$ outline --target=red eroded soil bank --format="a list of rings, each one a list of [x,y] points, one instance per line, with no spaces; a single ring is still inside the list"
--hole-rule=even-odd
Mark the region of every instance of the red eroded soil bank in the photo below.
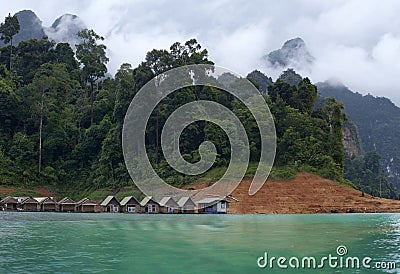
[[[261,213],[270,214],[311,213],[348,213],[352,212],[356,213],[365,212],[400,212],[400,201],[373,197],[368,194],[364,194],[364,198],[360,191],[336,183],[313,174],[303,173],[299,173],[294,179],[288,180],[268,180],[258,192],[252,196],[248,196],[248,190],[251,182],[251,178],[245,180],[233,191],[232,196],[240,201],[231,201],[228,208],[228,213],[241,214]]]

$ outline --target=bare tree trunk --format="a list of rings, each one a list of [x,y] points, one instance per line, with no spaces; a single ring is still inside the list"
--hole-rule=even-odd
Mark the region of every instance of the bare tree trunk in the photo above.
[[[13,45],[12,41],[12,37],[11,36],[10,51],[10,61],[9,59],[10,63],[9,65],[10,73],[12,73],[12,46],[13,48],[12,44]]]
[[[39,135],[39,150],[38,169],[38,175],[40,178],[41,172],[42,152],[42,138],[43,120],[43,115],[44,103],[44,99],[45,91],[43,87],[42,92],[42,96],[40,108],[40,116]]]
[[[81,127],[81,122],[79,118],[78,123],[78,136],[77,143],[75,145],[79,144],[80,142]]]
[[[93,122],[93,113],[94,97],[94,93],[93,84],[91,81],[90,85],[91,91],[90,95],[91,111],[90,117],[91,119],[90,126],[92,126]]]
[[[112,177],[114,187],[115,185],[115,180],[114,171],[111,159],[109,163],[110,165],[111,175]]]

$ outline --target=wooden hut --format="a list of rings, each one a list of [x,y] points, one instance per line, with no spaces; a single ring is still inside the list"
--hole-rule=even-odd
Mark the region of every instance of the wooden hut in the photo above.
[[[126,196],[128,197],[124,197],[120,204],[121,206],[121,211],[127,213],[140,213],[141,211],[141,206],[137,199],[133,196]]]
[[[62,199],[57,203],[58,207],[58,211],[63,212],[74,212],[75,210],[76,202],[70,198],[68,197],[66,197]]]
[[[191,214],[195,213],[196,204],[195,203],[191,198],[192,197],[183,197],[179,199],[178,203],[180,210],[181,213],[187,213]]]
[[[18,200],[16,198],[9,196],[6,197],[0,201],[1,206],[3,211],[17,211],[18,209]]]
[[[116,213],[120,212],[120,202],[113,196],[108,196],[100,205],[103,209],[104,212]]]
[[[97,210],[98,204],[94,202],[87,198],[84,198],[75,203],[75,212],[87,213],[92,212],[96,212]]]
[[[37,197],[33,198],[37,201],[38,201],[38,207],[40,211],[47,212],[51,212],[56,211],[57,207],[57,204],[53,198],[54,197]]]
[[[163,213],[178,213],[179,211],[179,206],[177,202],[171,197],[163,197],[159,203],[160,205],[160,211]]]
[[[34,212],[39,210],[41,208],[38,208],[39,204],[38,201],[31,197],[19,197],[17,198],[18,202],[18,206],[19,210],[24,211]]]
[[[225,214],[227,211],[228,204],[229,202],[224,199],[223,199],[215,197],[211,198],[205,198],[197,202],[198,207],[198,211],[199,213],[218,214]]]
[[[159,213],[160,209],[160,207],[158,203],[151,197],[153,196],[147,196],[140,202],[141,208],[141,212],[144,213]]]

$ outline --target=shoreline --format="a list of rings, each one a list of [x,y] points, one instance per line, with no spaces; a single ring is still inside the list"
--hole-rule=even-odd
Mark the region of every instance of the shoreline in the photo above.
[[[294,179],[286,180],[276,180],[268,179],[261,189],[254,195],[248,195],[248,191],[252,178],[245,178],[230,195],[239,201],[229,200],[229,204],[226,214],[234,215],[239,214],[337,214],[368,213],[372,214],[377,213],[400,213],[400,200],[395,200],[377,197],[367,194],[355,189],[344,186],[310,173],[299,172]],[[40,188],[43,194],[54,195],[44,188]],[[185,186],[187,187],[202,188],[202,184]],[[125,214],[153,214],[155,213],[127,213]],[[156,214],[173,214],[160,212]],[[188,214],[186,213],[174,213],[177,214]],[[93,212],[96,213],[106,213],[104,212]],[[7,189],[11,191],[12,187]],[[205,214],[203,213],[194,213],[197,214]]]

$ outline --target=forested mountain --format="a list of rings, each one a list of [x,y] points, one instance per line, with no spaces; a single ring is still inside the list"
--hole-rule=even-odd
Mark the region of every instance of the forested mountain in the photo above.
[[[386,197],[399,197],[400,186],[399,145],[397,140],[399,135],[399,114],[400,110],[386,98],[376,98],[370,95],[364,96],[352,92],[342,85],[332,84],[327,82],[318,84],[320,96],[317,100],[316,108],[323,106],[324,98],[333,97],[339,101],[344,103],[344,107],[348,120],[344,125],[343,131],[344,137],[344,143],[348,157],[362,158],[361,152],[371,152],[376,151],[379,155],[381,167],[380,172],[375,174],[372,179],[365,179],[363,174],[360,178],[356,179],[354,174],[350,176],[348,172],[345,174],[346,178],[359,182],[368,180],[368,191],[377,195],[377,192],[381,193],[385,193]],[[304,71],[311,68],[313,64],[314,58],[308,50],[306,45],[301,38],[295,38],[285,42],[281,49],[275,50],[264,57],[270,67],[278,67],[284,69],[288,69],[278,78],[292,85],[296,85],[301,80],[301,76],[295,73],[291,67]],[[376,182],[381,180],[382,175],[385,179],[385,184],[379,183],[379,187],[376,187]],[[346,162],[348,167],[355,162],[350,159]],[[361,173],[370,172],[372,171],[365,167]],[[356,136],[360,136],[361,142]],[[382,192],[382,184],[384,189]]]
[[[395,185],[397,176],[393,171],[393,164],[394,160],[389,161],[389,166],[380,152],[377,148],[377,144],[382,147],[382,138],[385,144],[387,136],[391,141],[396,134],[396,130],[385,136],[381,135],[380,140],[376,139],[373,147],[365,145],[364,139],[371,141],[371,136],[366,134],[377,134],[371,129],[378,130],[380,126],[372,124],[370,120],[367,128],[364,124],[358,123],[360,118],[372,119],[377,123],[382,120],[384,113],[377,114],[374,118],[364,114],[363,111],[368,112],[372,105],[379,106],[381,112],[389,111],[396,111],[396,107],[386,98],[379,98],[381,103],[370,104],[369,107],[360,100],[361,95],[352,93],[345,88],[344,92],[350,97],[354,99],[353,105],[346,107],[346,100],[341,100],[342,98],[337,91],[340,91],[340,87],[330,87],[335,91],[331,92],[326,88],[331,86],[320,82],[318,85],[318,95],[314,107],[315,111],[324,107],[326,98],[335,97],[339,102],[344,101],[345,116],[342,130],[345,161],[344,162],[344,178],[350,180],[361,190],[372,194],[378,196],[393,198],[399,198],[399,192]],[[286,84],[285,90],[287,91],[299,85],[303,78],[292,69],[286,69],[279,77],[275,84],[282,83]],[[247,76],[260,87],[269,78],[261,72],[257,72],[255,79],[253,72]],[[275,85],[271,85],[267,87],[270,97],[275,93]],[[386,117],[383,127],[386,129],[380,133],[392,130],[387,127],[387,120],[393,119]],[[390,145],[397,146],[393,141]],[[371,96],[366,97],[375,99],[377,99]],[[393,127],[398,127],[398,123]],[[355,112],[355,118],[352,117]],[[396,149],[391,152],[395,153]],[[350,107],[351,111],[347,111]],[[389,106],[384,105],[389,103]],[[362,127],[363,131],[359,130]]]
[[[256,83],[257,84],[260,91],[264,94],[266,94],[268,86],[272,85],[273,83],[273,81],[271,77],[267,77],[266,75],[261,72],[257,70],[255,70],[253,71],[247,75],[247,78],[254,83]]]
[[[321,94],[326,97],[332,96],[344,104],[345,111],[353,122],[357,125],[359,133],[361,137],[363,148],[366,152],[371,151],[375,151],[381,155],[381,163],[390,181],[396,184],[398,189],[400,189],[400,109],[392,103],[389,99],[381,97],[375,97],[371,95],[363,95],[353,92],[343,85],[339,84],[330,84],[328,81],[323,83],[318,83],[318,88]]]
[[[208,58],[208,52],[193,39],[182,44],[176,41],[168,50],[162,49],[149,51],[143,62],[135,69],[129,64],[122,64],[114,78],[102,78],[107,70],[106,46],[102,44],[102,37],[90,29],[79,32],[80,41],[74,53],[69,44],[50,41],[46,38],[23,41],[14,47],[11,56],[10,46],[0,48],[0,93],[0,125],[0,181],[2,185],[30,187],[40,185],[52,186],[56,189],[66,189],[71,192],[108,187],[116,189],[133,183],[128,175],[122,155],[121,132],[125,113],[132,99],[141,87],[156,75],[175,67],[190,64],[213,64]],[[325,106],[314,112],[313,106],[317,96],[316,87],[305,77],[295,87],[280,80],[272,84],[270,95],[265,95],[275,119],[278,140],[276,166],[299,170],[308,170],[343,183],[342,123],[343,119],[342,106],[332,99],[327,100]],[[146,133],[146,144],[150,160],[160,176],[175,186],[181,186],[197,178],[176,172],[168,165],[160,148],[161,131],[166,120],[175,109],[188,102],[196,100],[213,100],[231,109],[242,122],[248,134],[251,151],[251,161],[257,162],[260,150],[260,138],[256,122],[244,105],[222,90],[205,86],[195,86],[176,91],[161,102],[150,117]],[[209,122],[197,122],[187,127],[180,138],[180,149],[186,160],[193,162],[199,161],[198,145],[205,140],[211,140],[217,148],[218,156],[213,168],[226,167],[229,162],[230,148],[227,136],[220,128]],[[226,83],[242,80],[228,78]],[[13,64],[10,72],[10,56]]]
[[[102,44],[103,38],[92,30],[79,31],[75,52],[68,43],[58,43],[45,37],[23,41],[0,48],[0,185],[30,187],[43,185],[75,195],[84,190],[94,190],[104,188],[116,189],[133,184],[126,169],[122,153],[121,134],[125,113],[132,99],[142,86],[155,76],[172,68],[190,64],[214,64],[208,57],[208,52],[194,39],[182,43],[176,42],[168,49],[155,49],[148,52],[141,63],[135,68],[126,63],[121,66],[113,78],[103,78],[107,71],[106,45]],[[325,99],[318,109],[314,107],[318,97],[317,88],[308,78],[303,78],[292,70],[286,70],[276,82],[256,70],[248,76],[263,92],[269,91],[264,97],[270,107],[276,125],[277,147],[275,170],[284,177],[287,172],[310,171],[339,182],[352,185],[342,177],[346,171],[343,150],[343,123],[345,119],[342,105],[332,98]],[[260,150],[260,137],[256,121],[245,106],[225,91],[207,86],[196,86],[178,90],[161,101],[151,116],[146,131],[146,143],[148,156],[157,173],[169,183],[178,187],[197,180],[197,176],[187,176],[172,169],[166,161],[160,147],[160,138],[163,125],[174,110],[186,103],[196,100],[212,100],[225,106],[235,113],[245,127],[250,143],[250,161],[258,162]],[[196,122],[186,128],[180,138],[180,149],[183,156],[188,162],[197,162],[199,158],[198,145],[207,140],[214,143],[218,154],[213,168],[225,168],[230,162],[230,146],[226,134],[217,126],[208,122]],[[376,157],[372,157],[355,167],[363,169],[367,167],[376,170]],[[216,79],[227,85],[243,80],[227,74]],[[375,175],[368,181],[374,185]]]
[[[20,41],[26,41],[30,39],[37,39],[39,40],[43,38],[43,36],[48,36],[50,40],[53,40],[58,43],[62,42],[69,43],[72,47],[79,42],[78,40],[77,33],[81,30],[87,28],[83,22],[79,17],[75,15],[67,14],[63,15],[56,19],[50,27],[46,27],[42,25],[42,22],[39,18],[33,11],[29,10],[23,10],[16,13],[15,15],[18,19],[20,27],[20,31],[13,38],[13,44],[17,46]],[[0,47],[5,45],[1,39],[0,41]]]

